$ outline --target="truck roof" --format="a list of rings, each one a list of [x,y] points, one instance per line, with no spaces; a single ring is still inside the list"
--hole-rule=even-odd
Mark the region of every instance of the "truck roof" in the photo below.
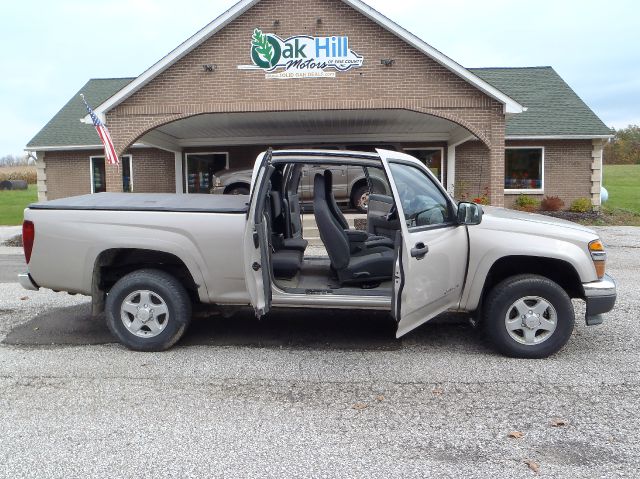
[[[316,150],[290,149],[288,150],[274,150],[272,153],[272,163],[276,164],[283,163],[333,164],[376,167],[381,167],[381,157],[376,153],[347,150]],[[259,158],[263,157],[260,154]]]
[[[249,196],[239,195],[180,194],[149,194],[127,193],[100,193],[96,194],[79,196],[31,204],[29,209],[66,210],[126,211],[178,212],[244,214],[248,211]]]

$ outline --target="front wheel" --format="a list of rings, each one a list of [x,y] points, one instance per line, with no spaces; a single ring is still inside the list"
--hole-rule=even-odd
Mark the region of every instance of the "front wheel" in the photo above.
[[[182,337],[190,322],[192,309],[189,296],[183,285],[174,276],[159,270],[146,269],[133,272],[120,279],[112,288],[107,296],[106,307],[107,325],[114,336],[124,345],[130,349],[138,351],[163,351],[169,349]]]
[[[571,300],[565,291],[556,283],[544,277],[535,275],[520,275],[508,278],[494,287],[487,297],[484,309],[483,324],[489,339],[502,354],[512,357],[535,359],[545,358],[559,351],[568,341],[574,328],[575,314]]]

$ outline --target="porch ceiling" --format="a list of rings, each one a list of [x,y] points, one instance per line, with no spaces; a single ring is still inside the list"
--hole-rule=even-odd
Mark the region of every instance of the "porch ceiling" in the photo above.
[[[342,142],[365,142],[369,141],[384,142],[409,141],[413,142],[440,141],[446,142],[461,135],[470,135],[465,129],[452,122],[430,115],[399,109],[397,110],[359,110],[227,113],[205,114],[176,121],[153,130],[141,138],[139,142],[174,151],[191,146],[268,144],[288,144]]]

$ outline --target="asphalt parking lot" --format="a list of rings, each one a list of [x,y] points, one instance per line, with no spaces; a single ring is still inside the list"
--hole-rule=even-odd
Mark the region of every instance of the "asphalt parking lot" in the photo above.
[[[14,282],[15,272],[23,268],[22,258],[12,250],[0,250],[0,477],[178,477],[497,477],[639,477],[640,331],[637,320],[640,309],[640,228],[605,228],[600,230],[609,250],[608,270],[618,281],[620,301],[603,326],[586,327],[580,317],[568,346],[554,357],[539,361],[515,360],[496,355],[462,317],[451,317],[426,325],[401,340],[393,339],[393,325],[383,314],[347,314],[324,311],[273,313],[267,321],[257,322],[247,312],[232,317],[196,320],[186,339],[171,351],[159,354],[131,353],[113,342],[101,318],[90,319],[87,298],[49,292],[27,292]],[[584,313],[582,304],[576,303],[578,316]]]

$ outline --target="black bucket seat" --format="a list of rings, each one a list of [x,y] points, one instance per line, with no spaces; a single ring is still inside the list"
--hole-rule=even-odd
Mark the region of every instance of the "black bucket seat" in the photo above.
[[[383,248],[372,251],[364,250],[356,253],[352,252],[351,246],[343,225],[338,222],[331,211],[326,192],[325,175],[317,174],[314,179],[314,214],[321,239],[328,253],[332,267],[336,273],[341,284],[357,284],[374,283],[392,279],[395,257],[393,248]]]
[[[394,249],[394,241],[387,237],[374,235],[364,232],[355,230],[351,230],[348,221],[338,206],[333,191],[333,176],[331,170],[326,169],[324,173],[324,180],[325,186],[324,190],[330,212],[333,216],[338,224],[345,230],[352,252],[374,249],[376,251],[386,248]]]

